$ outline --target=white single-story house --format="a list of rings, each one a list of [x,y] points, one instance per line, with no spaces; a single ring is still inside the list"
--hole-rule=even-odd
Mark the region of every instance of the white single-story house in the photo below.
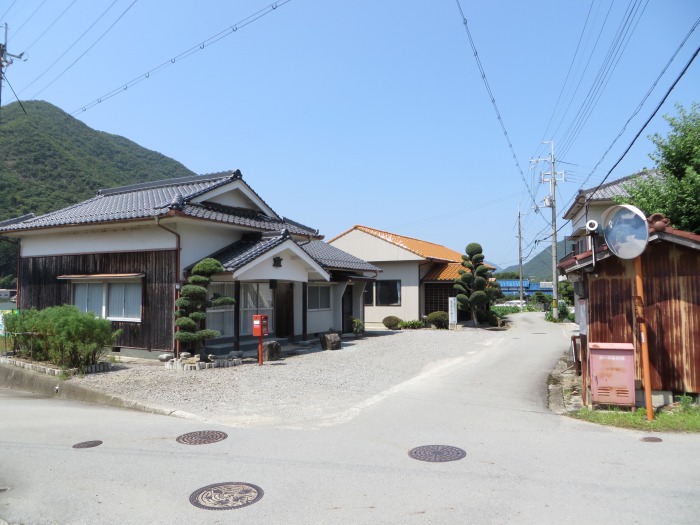
[[[329,244],[381,268],[382,272],[374,283],[369,283],[364,292],[365,321],[368,326],[379,326],[386,316],[395,316],[405,321],[418,320],[435,311],[448,311],[448,299],[457,295],[453,282],[459,275],[463,255],[441,245],[364,226],[357,225],[330,240]]]
[[[200,260],[210,257],[220,260],[226,272],[214,275],[208,291],[235,298],[234,306],[210,309],[207,313],[207,327],[221,331],[220,345],[230,344],[231,350],[239,350],[241,341],[251,337],[253,314],[269,315],[270,336],[292,341],[305,340],[330,329],[352,331],[352,317],[362,319],[364,287],[378,275],[379,268],[322,241],[318,231],[278,215],[244,180],[239,170],[145,183],[99,191],[94,198],[42,216],[26,216],[0,222],[0,235],[20,239],[17,308],[23,309],[72,304],[112,321],[113,327],[122,331],[117,342],[119,348],[163,352],[173,351],[175,301],[190,269]]]

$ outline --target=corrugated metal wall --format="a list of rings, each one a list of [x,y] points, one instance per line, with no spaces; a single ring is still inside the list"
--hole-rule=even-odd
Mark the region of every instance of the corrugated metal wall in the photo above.
[[[696,393],[700,392],[700,252],[670,243],[649,244],[641,259],[644,278],[645,310],[651,367],[652,389]],[[638,331],[633,309],[634,285],[634,262],[612,257],[598,263],[595,273],[589,275],[589,342],[634,342],[636,351],[636,379],[642,380],[640,344],[637,338]]]

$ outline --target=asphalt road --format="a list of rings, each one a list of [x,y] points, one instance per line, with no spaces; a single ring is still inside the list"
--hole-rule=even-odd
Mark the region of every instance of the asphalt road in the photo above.
[[[437,363],[414,378],[369,399],[329,428],[226,428],[175,418],[0,390],[0,521],[23,524],[208,524],[213,523],[378,524],[629,523],[697,523],[700,512],[700,435],[658,434],[662,442],[642,442],[643,433],[599,427],[552,414],[546,407],[547,375],[569,343],[561,327],[543,321],[540,314],[518,314],[515,327],[474,345],[465,330],[464,356]],[[205,510],[190,504],[189,495],[201,487],[224,482],[244,482],[261,487],[265,496],[249,506],[226,510]],[[423,445],[448,445],[466,451],[464,459],[434,463],[412,459],[407,452]],[[206,429],[227,432],[228,438],[209,445],[184,445],[175,441],[179,435]],[[72,445],[91,440],[104,441],[95,448],[75,449]]]

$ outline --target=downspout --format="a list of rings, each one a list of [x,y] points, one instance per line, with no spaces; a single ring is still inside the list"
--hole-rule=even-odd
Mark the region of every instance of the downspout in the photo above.
[[[176,283],[179,283],[181,276],[181,239],[180,234],[160,224],[160,217],[155,215],[155,220],[156,226],[174,235],[176,239]],[[175,343],[175,357],[179,359],[180,353],[180,341],[176,340]],[[172,333],[175,334],[178,328],[175,324],[174,317],[174,313],[173,311]],[[180,298],[180,291],[179,287],[176,287],[174,298],[176,300]]]

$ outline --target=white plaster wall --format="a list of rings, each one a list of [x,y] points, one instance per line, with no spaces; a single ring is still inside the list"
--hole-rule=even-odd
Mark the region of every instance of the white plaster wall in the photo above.
[[[281,248],[269,252],[266,256],[255,260],[253,266],[248,270],[237,274],[237,278],[242,281],[255,280],[265,280],[274,279],[290,281],[307,282],[309,270],[306,261],[296,257],[294,250]],[[273,266],[273,257],[282,257],[282,267],[277,268]]]
[[[83,230],[77,233],[63,233],[57,232],[27,235],[21,239],[21,255],[24,257],[94,253],[118,251],[122,252],[172,249],[176,248],[175,236],[153,225],[119,229]]]
[[[383,272],[379,274],[377,281],[386,280],[401,280],[401,306],[365,306],[365,322],[373,324],[380,323],[386,317],[392,315],[407,321],[420,319],[419,277],[418,276],[418,263],[414,262],[387,263],[389,262],[378,265],[382,268]],[[376,290],[375,292],[375,304],[376,302]]]
[[[235,242],[241,238],[242,232],[229,226],[221,226],[208,222],[192,221],[173,223],[161,221],[162,225],[180,234],[181,242],[181,269],[197,262],[217,251]],[[174,239],[175,235],[167,234]]]
[[[405,249],[373,236],[358,230],[353,230],[330,243],[331,245],[366,261],[374,264],[385,261],[423,261],[423,258]]]

